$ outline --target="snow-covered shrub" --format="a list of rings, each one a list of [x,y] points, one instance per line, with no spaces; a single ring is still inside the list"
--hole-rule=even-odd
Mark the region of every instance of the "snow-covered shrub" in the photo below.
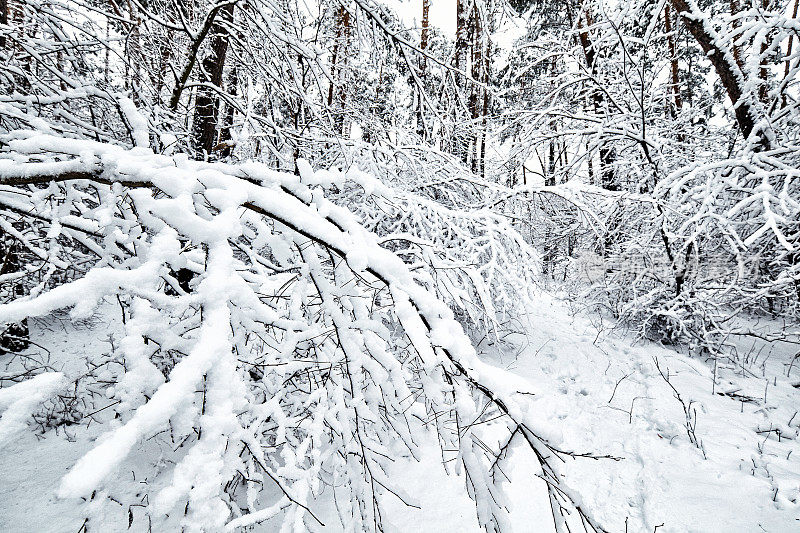
[[[580,218],[565,217],[551,218],[550,223],[557,228],[548,234],[532,231],[527,234],[538,250],[555,252],[548,261],[573,263],[567,285],[572,299],[619,319],[619,323],[636,331],[641,337],[669,344],[682,344],[717,353],[737,329],[732,318],[748,312],[765,313],[796,320],[800,299],[797,291],[800,281],[796,252],[800,227],[800,190],[793,149],[779,148],[770,151],[746,152],[741,157],[692,164],[679,168],[661,180],[651,194],[609,191],[585,183],[577,178],[561,185],[523,187],[512,191],[517,200],[530,196],[541,197],[541,205],[552,201],[547,198],[566,200],[581,214]],[[548,237],[561,232],[574,238],[582,250],[594,250],[590,273],[585,260],[569,258],[569,248],[548,247]],[[789,327],[771,334],[795,338],[798,332]],[[547,274],[557,279],[555,271]]]
[[[143,439],[164,434],[175,447],[155,486],[147,512],[154,523],[180,523],[189,530],[236,529],[281,515],[286,528],[299,530],[319,521],[310,507],[326,486],[342,487],[348,498],[339,504],[339,518],[347,531],[380,529],[382,495],[393,490],[385,473],[393,460],[416,457],[416,431],[436,431],[442,450],[465,469],[469,494],[476,500],[480,524],[493,531],[505,522],[504,501],[491,466],[495,460],[474,434],[474,422],[498,417],[510,440],[520,434],[541,461],[555,516],[571,507],[593,524],[557,471],[552,459],[563,453],[537,431],[514,398],[523,391],[511,375],[482,363],[451,309],[436,296],[455,289],[458,277],[446,282],[435,279],[442,260],[466,252],[479,273],[473,291],[503,279],[492,272],[512,259],[495,257],[505,250],[479,232],[496,234],[527,251],[513,231],[488,214],[464,214],[383,188],[358,171],[345,175],[301,168],[300,176],[276,172],[258,163],[210,164],[92,141],[69,139],[31,131],[14,131],[3,138],[7,150],[0,155],[0,181],[9,186],[49,183],[50,196],[72,198],[70,210],[49,215],[52,227],[68,216],[81,245],[98,257],[84,276],[0,306],[0,321],[8,322],[69,308],[72,318],[88,317],[105,299],[114,298],[125,305],[125,335],[109,358],[103,375],[90,386],[115,403],[109,432],[63,479],[57,494],[65,498],[92,495]],[[320,187],[335,184],[342,189],[358,186],[371,194],[359,215],[381,235],[365,229],[356,215],[326,199]],[[462,308],[478,321],[495,316],[485,308],[511,287],[502,287],[475,298],[469,291],[460,291]],[[31,213],[48,209],[48,202],[33,193],[29,198]],[[183,268],[196,273],[187,290],[174,275]],[[449,238],[460,251],[439,252]],[[437,225],[449,228],[443,235],[434,235]],[[398,240],[415,246],[391,248]],[[465,237],[475,230],[476,244]],[[386,209],[386,219],[373,214]],[[467,265],[456,265],[469,276]]]
[[[552,235],[576,236],[578,250],[597,252],[604,260],[605,275],[587,290],[572,290],[571,297],[607,312],[646,337],[672,343],[690,343],[716,351],[734,330],[732,318],[744,312],[767,313],[796,321],[798,305],[798,229],[800,193],[797,176],[797,52],[791,48],[797,20],[777,3],[721,5],[674,0],[657,5],[639,0],[611,5],[594,2],[540,3],[531,8],[532,21],[503,74],[512,100],[522,102],[518,112],[504,118],[503,135],[515,141],[508,162],[523,171],[511,179],[523,183],[514,196],[516,205],[538,197],[544,206],[554,198],[571,197],[590,227],[577,230],[561,205],[539,211],[547,220],[542,232],[530,231],[532,244],[541,252],[545,265],[569,262],[571,247],[552,246]],[[544,269],[554,279],[561,273]],[[675,46],[685,36],[685,46]]]
[[[400,147],[390,155],[387,148],[363,143],[342,143],[343,155],[319,160],[342,171],[319,171],[316,178],[308,163],[301,161],[297,168],[303,182],[320,188],[329,200],[352,211],[364,227],[377,235],[382,246],[398,254],[440,298],[448,303],[469,335],[476,341],[488,337],[496,342],[511,327],[508,323],[523,314],[540,276],[540,256],[513,224],[511,218],[498,214],[491,209],[491,200],[509,189],[468,174],[452,156],[418,146]]]

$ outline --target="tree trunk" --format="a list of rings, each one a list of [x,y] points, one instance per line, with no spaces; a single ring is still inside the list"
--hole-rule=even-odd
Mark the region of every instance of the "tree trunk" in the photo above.
[[[417,134],[421,139],[425,139],[427,131],[425,126],[423,88],[417,86],[416,111],[416,124]],[[428,46],[429,32],[429,12],[431,0],[422,0],[422,18],[421,27],[420,50],[426,51]],[[427,77],[426,73],[427,67],[427,56],[421,55],[419,64],[420,68],[419,78],[424,83]]]
[[[675,114],[679,113],[682,108],[682,100],[680,88],[679,73],[679,69],[677,53],[675,37],[673,30],[672,17],[669,3],[665,3],[664,8],[664,17],[665,31],[667,35],[671,66],[672,89],[675,107]]]
[[[234,119],[234,107],[228,103],[227,107],[226,117],[220,133],[219,144],[215,149],[219,150],[220,157],[223,158],[230,156],[234,145],[232,141],[232,136],[231,131]],[[237,94],[238,78],[238,70],[234,67],[230,73],[228,81],[228,93],[235,96]]]
[[[769,77],[766,56],[769,40],[773,32],[768,32],[765,41],[761,43],[759,61],[760,65],[759,74],[759,89],[758,91],[759,97],[762,103],[766,104],[768,99],[768,91],[769,87],[768,83]],[[768,0],[762,0],[761,4],[762,9],[766,10],[769,8],[769,4]]]
[[[140,71],[140,66],[143,59],[141,48],[138,12],[133,4],[129,3],[129,14],[130,18],[133,23],[127,36],[125,42],[125,49],[126,63],[125,68],[126,74],[125,85],[125,89],[131,93],[131,97],[135,104],[140,105],[139,90],[141,86]]]
[[[8,0],[0,0],[0,24],[4,25],[8,25]],[[0,49],[5,48],[6,44],[6,38],[4,35],[0,35]]]
[[[466,54],[468,46],[467,35],[468,15],[467,11],[470,0],[457,0],[456,13],[456,23],[455,62],[456,69],[463,70],[466,68]]]
[[[737,121],[744,138],[747,139],[753,131],[759,115],[750,98],[743,98],[745,81],[744,75],[734,55],[731,51],[721,49],[717,46],[718,36],[712,27],[705,23],[706,18],[704,13],[700,11],[692,0],[671,0],[673,6],[678,13],[687,29],[698,43],[714,67],[734,107]],[[767,141],[762,138],[762,144]]]
[[[174,31],[164,27],[162,38],[158,45],[159,52],[158,57],[157,79],[152,81],[156,89],[155,94],[156,99],[159,105],[163,105],[162,92],[167,86],[167,81],[169,78],[170,68],[173,58],[172,43]],[[181,9],[175,7],[169,3],[165,10],[164,16],[171,24],[178,18],[175,9]]]
[[[29,347],[29,330],[26,318],[19,322],[5,325],[0,337],[0,353],[13,352],[19,352]],[[12,236],[3,234],[0,238],[0,257],[3,261],[0,267],[0,276],[24,270],[19,255],[18,244]],[[12,286],[12,299],[23,297],[25,293],[25,288],[23,282],[19,281]]]
[[[209,87],[198,87],[196,94],[193,127],[193,137],[196,155],[200,160],[211,154],[216,143],[216,134],[218,123],[219,99],[217,90]],[[227,30],[224,25],[215,22],[212,29],[213,37],[209,53],[201,63],[200,81],[220,88],[222,84],[225,60],[228,47],[228,39]],[[233,22],[233,4],[228,4],[222,8],[219,14],[222,20],[229,23]]]
[[[739,46],[734,43],[732,46],[732,53],[737,65],[740,70],[744,71],[744,67],[743,62],[741,58],[741,50]],[[742,9],[739,0],[729,0],[729,6],[730,14],[736,16]],[[738,19],[734,19],[733,24],[734,30],[740,26]]]
[[[614,172],[614,168],[615,155],[613,149],[604,141],[599,148],[600,167],[599,171],[601,181],[600,186],[605,189],[611,191],[618,191],[619,187],[615,178]],[[586,60],[587,66],[592,74],[596,74],[596,52],[587,28],[593,24],[590,14],[587,12],[583,14],[586,21],[586,27],[579,18],[577,26],[579,30],[578,36]],[[595,113],[600,114],[604,106],[605,101],[604,94],[599,90],[593,90],[591,96]]]
[[[481,161],[482,156],[481,151],[480,117],[482,116],[482,88],[471,82],[470,86],[469,107],[471,122],[471,132],[469,136],[469,145],[472,173],[480,173]],[[471,37],[471,76],[473,80],[482,80],[483,54],[482,40],[483,30],[477,2],[473,2],[473,8],[469,26]]]
[[[427,52],[429,36],[429,13],[431,0],[422,0],[422,13],[421,30],[420,49]],[[420,59],[420,70],[422,75],[424,75],[427,67],[427,57],[423,54]]]
[[[483,76],[481,80],[484,84],[483,90],[482,123],[480,137],[481,162],[480,171],[481,178],[485,178],[486,170],[486,137],[487,133],[488,117],[490,106],[489,82],[490,76],[490,70],[491,42],[487,31],[485,42],[485,49],[483,53]]]
[[[784,78],[788,77],[789,72],[790,68],[790,57],[792,53],[794,32],[789,34],[785,63]],[[800,4],[800,0],[795,0],[793,8],[792,16],[792,20],[796,19],[798,12],[798,8]]]
[[[471,125],[465,127],[462,121],[463,117],[461,110],[462,95],[466,95],[467,112],[471,118],[474,105],[472,91],[473,89],[465,78],[471,75],[470,63],[472,59],[470,48],[474,34],[474,17],[472,16],[474,5],[477,0],[456,0],[456,29],[454,59],[455,68],[464,73],[464,76],[454,74],[454,104],[451,109],[453,121],[453,130],[451,136],[451,152],[469,166],[473,155],[474,140],[473,129]]]
[[[337,133],[344,134],[345,124],[344,118],[347,99],[346,68],[350,31],[350,12],[342,6],[337,10],[336,21],[337,32],[332,55],[332,69],[328,95],[328,109],[338,108],[334,116],[334,126]]]

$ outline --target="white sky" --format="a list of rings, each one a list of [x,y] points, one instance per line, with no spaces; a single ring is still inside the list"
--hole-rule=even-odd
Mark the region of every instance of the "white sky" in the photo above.
[[[446,34],[451,37],[455,37],[456,19],[456,0],[431,0],[429,15],[431,25],[436,26]],[[419,27],[422,17],[422,0],[383,0],[383,3],[393,8],[407,26],[412,26]]]
[[[456,0],[431,0],[429,16],[431,25],[438,28],[451,38],[455,38],[456,24]],[[395,11],[407,27],[420,27],[422,15],[422,0],[381,0],[383,4],[387,5]],[[493,35],[494,45],[504,50],[510,49],[514,41],[524,33],[524,20],[520,18],[510,18],[506,17],[502,19],[501,26]]]

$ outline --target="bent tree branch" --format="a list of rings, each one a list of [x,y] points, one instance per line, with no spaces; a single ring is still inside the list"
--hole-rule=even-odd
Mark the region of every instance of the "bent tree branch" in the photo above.
[[[671,0],[672,4],[688,30],[701,47],[706,56],[711,62],[734,108],[736,119],[744,139],[748,139],[760,117],[755,100],[745,91],[746,77],[738,65],[732,52],[722,47],[719,36],[709,22],[706,14],[702,12],[693,0]]]

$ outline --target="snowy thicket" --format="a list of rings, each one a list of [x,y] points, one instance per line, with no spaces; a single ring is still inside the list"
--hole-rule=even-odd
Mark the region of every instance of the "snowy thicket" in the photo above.
[[[65,476],[58,491],[60,497],[90,496],[139,440],[168,428],[170,439],[186,451],[174,468],[170,482],[151,504],[154,514],[171,513],[177,505],[188,509],[182,525],[190,529],[233,528],[259,522],[287,509],[284,521],[297,527],[315,518],[307,506],[324,483],[343,484],[351,494],[340,515],[346,529],[370,528],[381,521],[376,493],[393,490],[383,463],[399,453],[416,454],[414,432],[433,415],[443,454],[454,454],[465,471],[483,525],[501,528],[504,514],[492,464],[468,428],[480,420],[505,414],[509,440],[519,433],[537,453],[550,480],[554,514],[576,506],[553,461],[562,451],[527,421],[514,398],[520,394],[511,376],[481,362],[453,312],[435,293],[450,294],[455,306],[479,324],[499,322],[493,310],[511,306],[510,296],[487,289],[482,271],[510,267],[490,256],[533,258],[518,235],[490,215],[459,216],[411,196],[400,197],[395,205],[389,191],[361,173],[315,173],[300,161],[300,176],[272,171],[261,164],[211,164],[100,143],[19,131],[5,138],[9,149],[2,160],[3,182],[18,185],[51,182],[45,194],[28,196],[27,208],[48,220],[50,243],[74,237],[98,258],[80,278],[0,306],[0,321],[11,323],[70,307],[73,319],[88,317],[104,299],[118,298],[125,318],[125,337],[95,387],[116,404],[116,427]],[[381,237],[365,229],[351,213],[327,201],[318,186],[335,182],[372,192],[369,203],[403,209],[405,216],[373,218],[371,223],[384,230]],[[458,240],[461,231],[477,242],[459,246],[466,258],[485,264],[481,269],[443,262],[436,257],[437,239]],[[64,226],[54,202],[80,209],[82,228]],[[261,500],[260,489],[271,481],[280,486],[285,496],[277,502]],[[401,241],[418,248],[388,251],[379,242]],[[399,256],[420,256],[421,267],[412,271]],[[183,285],[176,274],[185,268],[195,274]],[[61,245],[42,251],[57,260]],[[459,276],[438,275],[437,270],[457,269]]]
[[[92,442],[58,482],[55,497],[84,505],[82,531],[118,527],[197,531],[257,529],[383,531],[390,500],[422,509],[393,472],[431,457],[474,503],[478,525],[488,531],[509,531],[514,474],[503,470],[520,450],[529,453],[556,531],[660,528],[649,507],[628,494],[630,449],[599,429],[597,404],[624,414],[629,427],[682,448],[689,459],[748,470],[704,439],[696,397],[708,381],[707,403],[737,401],[758,406],[757,439],[797,440],[791,409],[798,355],[782,355],[781,380],[762,361],[763,401],[745,379],[744,338],[782,349],[800,344],[800,154],[796,78],[800,69],[798,1],[636,0],[630,2],[457,0],[454,36],[430,23],[431,0],[422,0],[418,28],[401,6],[373,0],[298,2],[259,0],[0,0],[0,381],[0,449],[31,433]],[[603,352],[600,327],[591,343],[541,311],[554,305],[549,290],[576,312],[697,357],[678,361],[703,379],[672,375],[663,352],[625,364],[616,345]],[[762,442],[750,476],[763,476],[775,511],[796,510],[799,497],[790,449],[768,455]],[[78,356],[30,333],[52,322],[88,323],[111,315],[107,350],[93,344]],[[536,384],[502,367],[544,331],[560,333],[538,370]],[[591,463],[624,479],[603,504],[575,463]],[[111,523],[102,508],[125,491],[129,523]],[[622,383],[635,374],[636,393],[618,392],[629,405],[612,404]],[[636,458],[647,473],[654,455],[636,448]],[[650,393],[660,387],[673,408],[660,407]],[[565,408],[560,395],[582,386]],[[694,387],[690,395],[674,384],[682,380]],[[640,478],[640,491],[657,491]]]
[[[511,156],[520,162],[538,158],[541,177],[529,176],[521,190],[558,200],[533,208],[552,228],[538,238],[549,262],[562,272],[581,249],[590,248],[603,257],[607,276],[591,290],[593,302],[650,338],[673,343],[687,343],[717,354],[730,334],[743,332],[730,326],[731,319],[746,310],[798,316],[798,239],[800,227],[800,185],[798,174],[796,78],[799,60],[793,35],[796,25],[791,3],[767,2],[702,3],[640,1],[602,7],[568,2],[564,11],[538,6],[532,12],[539,25],[531,25],[527,39],[537,44],[518,48],[505,75],[524,82],[514,93],[515,100],[547,95],[522,111],[505,127],[505,135],[516,141]],[[569,21],[577,40],[565,42],[560,36]],[[796,340],[798,331],[791,328],[773,334]],[[724,95],[734,108],[719,105]],[[554,217],[552,213],[573,213],[567,218]],[[575,178],[588,173],[589,183]]]

